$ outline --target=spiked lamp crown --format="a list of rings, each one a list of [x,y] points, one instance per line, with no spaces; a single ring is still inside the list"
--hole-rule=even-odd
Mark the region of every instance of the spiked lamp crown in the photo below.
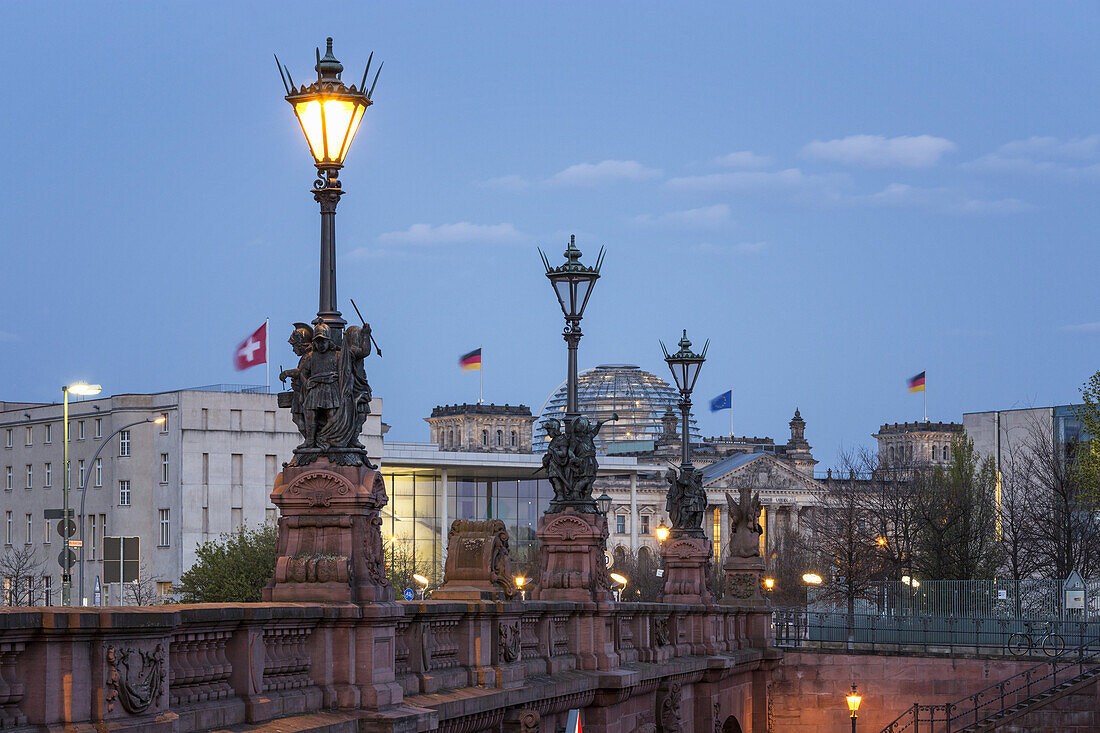
[[[554,289],[565,317],[570,320],[580,320],[594,286],[600,275],[604,252],[601,247],[595,267],[586,266],[580,263],[581,251],[575,247],[575,235],[571,235],[569,244],[564,254],[566,261],[557,267],[551,267],[546,256],[540,251],[546,270],[546,275]]]
[[[372,104],[371,97],[381,69],[380,63],[370,90],[366,90],[365,83],[373,55],[368,60],[360,85],[347,86],[340,78],[344,67],[333,55],[332,38],[328,38],[324,57],[317,51],[316,73],[318,78],[311,83],[296,87],[288,69],[277,61],[287,94],[285,98],[291,105],[306,137],[311,152],[318,168],[337,169],[341,167],[367,108]]]
[[[679,343],[680,350],[670,355],[662,341],[661,346],[665,356],[665,360],[669,367],[680,392],[687,395],[692,392],[709,346],[709,339],[704,345],[702,353],[698,354],[691,351],[691,341],[686,337],[686,328]]]

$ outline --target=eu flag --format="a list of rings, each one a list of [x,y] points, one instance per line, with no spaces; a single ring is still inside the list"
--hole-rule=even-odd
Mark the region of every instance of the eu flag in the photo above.
[[[710,403],[710,408],[713,413],[724,409],[732,409],[732,389],[712,399]]]

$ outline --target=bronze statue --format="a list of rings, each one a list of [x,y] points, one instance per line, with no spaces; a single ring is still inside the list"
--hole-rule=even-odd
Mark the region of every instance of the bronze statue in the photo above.
[[[702,474],[691,465],[681,466],[679,472],[671,468],[666,473],[666,481],[671,485],[666,500],[666,508],[672,524],[672,534],[678,536],[686,536],[701,537],[706,536],[701,526],[707,505],[707,497],[702,485]]]
[[[577,504],[582,511],[595,512],[595,505],[591,496],[591,490],[598,468],[594,439],[603,425],[619,417],[614,413],[611,419],[599,421],[594,424],[585,416],[578,416],[566,423],[563,431],[561,422],[556,419],[547,420],[544,425],[551,439],[543,459],[543,465],[555,494],[550,507],[550,511],[558,511],[568,504]]]
[[[749,485],[741,485],[739,502],[735,502],[731,494],[726,492],[729,516],[729,557],[759,557],[759,536],[764,532],[759,522],[762,506],[759,493],[753,495]]]
[[[298,322],[294,324],[295,328],[288,340],[295,355],[300,357],[298,368],[281,371],[279,378],[281,382],[290,379],[291,385],[289,406],[291,411],[292,420],[304,438],[306,431],[306,422],[302,400],[303,386],[300,374],[302,366],[306,362],[312,347],[313,331],[312,327],[308,324]],[[307,447],[304,442],[299,448]]]

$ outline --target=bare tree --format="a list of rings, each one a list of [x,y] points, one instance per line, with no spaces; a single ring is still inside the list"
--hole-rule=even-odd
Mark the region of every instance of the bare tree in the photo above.
[[[8,549],[0,558],[0,579],[3,583],[4,603],[10,606],[34,606],[40,598],[44,583],[43,578],[43,561],[39,558],[37,550],[32,544]]]
[[[147,564],[143,563],[139,566],[138,580],[122,584],[123,605],[140,606],[159,605],[165,601],[158,594],[158,584],[162,579],[158,576],[154,576],[149,570]]]
[[[614,562],[611,571],[624,576],[629,581],[621,596],[621,601],[640,601],[655,602],[663,585],[663,578],[657,575],[661,562],[656,552],[644,546],[635,552],[624,546],[619,546],[614,553]]]
[[[385,548],[385,560],[387,577],[399,598],[406,587],[418,591],[425,586],[414,579],[413,575],[421,575],[429,580],[429,589],[438,586],[442,580],[439,576],[436,563],[423,553],[416,553],[413,541],[406,538],[394,537]]]

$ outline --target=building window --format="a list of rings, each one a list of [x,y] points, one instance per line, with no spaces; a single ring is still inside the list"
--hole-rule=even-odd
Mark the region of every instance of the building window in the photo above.
[[[157,581],[157,590],[158,596],[162,601],[172,594],[172,583],[170,582]]]
[[[32,515],[27,513],[25,516],[26,523],[25,528],[25,544],[30,545],[32,541],[33,530]]]
[[[102,419],[97,417],[94,421],[94,438],[102,438]]]
[[[119,485],[119,506],[131,506],[131,498],[130,481],[126,480],[120,480]]]
[[[25,446],[32,446],[32,440],[33,430],[31,426],[27,426],[25,429]]]
[[[44,487],[52,487],[52,467],[51,463],[47,462],[44,465]]]
[[[209,453],[203,453],[202,455],[201,470],[202,484],[206,485],[209,484]]]
[[[891,463],[893,463],[895,459],[895,453],[894,446],[890,446],[889,449],[889,459]]]
[[[52,577],[47,575],[48,576],[43,576],[43,581],[44,603],[45,606],[52,606]]]
[[[510,440],[510,447],[516,447],[517,443],[517,436],[516,431],[511,431]]]
[[[78,462],[78,487],[83,487],[85,484],[85,463],[83,459],[79,459]]]
[[[503,446],[503,433],[499,429],[496,433],[496,444],[499,448]]]
[[[13,486],[13,466],[6,466],[6,484],[5,486],[6,490],[12,490]]]
[[[721,559],[721,525],[720,508],[715,507],[713,511],[713,523],[712,527],[713,535],[713,556],[716,562]]]
[[[102,487],[102,458],[97,458],[94,465],[94,487]]]
[[[621,535],[626,533],[626,517],[623,515],[617,515],[615,519],[616,519],[616,533]]]
[[[168,547],[170,544],[170,511],[167,507],[159,510],[160,540],[159,547]]]
[[[448,447],[454,447],[454,434],[452,429],[448,431],[447,443]]]
[[[160,415],[163,421],[160,425],[160,431],[163,435],[169,432],[169,415],[165,412]],[[271,413],[273,415],[275,414]]]
[[[31,489],[33,485],[33,469],[31,464],[26,464],[26,482],[25,489]]]
[[[645,514],[640,516],[641,524],[641,533],[645,535],[649,534],[650,530],[649,525],[649,515]]]
[[[4,604],[10,606],[15,606],[14,602],[12,584],[12,579],[6,576],[3,580]]]
[[[13,531],[13,512],[9,510],[5,512],[6,525],[5,544],[9,546],[12,545]]]
[[[77,426],[78,440],[85,440],[85,421],[79,420]]]
[[[52,424],[47,423],[44,427],[44,441],[47,445],[52,443]]]
[[[161,453],[161,466],[162,470],[161,475],[161,483],[165,484],[169,483],[169,453]]]
[[[6,429],[6,448],[13,448],[13,430],[9,428],[10,429]]]
[[[91,543],[90,548],[90,556],[92,560],[96,560],[97,542],[97,534],[96,515],[92,514],[90,517],[90,539]]]
[[[488,430],[481,430],[481,443],[484,447],[488,445]]]
[[[119,446],[120,454],[119,452],[120,457],[126,457],[130,456],[131,441],[130,430],[124,430],[120,432],[120,442]]]
[[[934,445],[933,444],[931,449],[932,453],[931,457],[934,462],[937,458],[938,452],[938,447]]]
[[[46,519],[44,521],[44,529],[43,544],[51,544],[51,538],[52,520]]]
[[[951,453],[949,445],[945,445],[943,449],[943,459],[947,461],[951,461]]]

